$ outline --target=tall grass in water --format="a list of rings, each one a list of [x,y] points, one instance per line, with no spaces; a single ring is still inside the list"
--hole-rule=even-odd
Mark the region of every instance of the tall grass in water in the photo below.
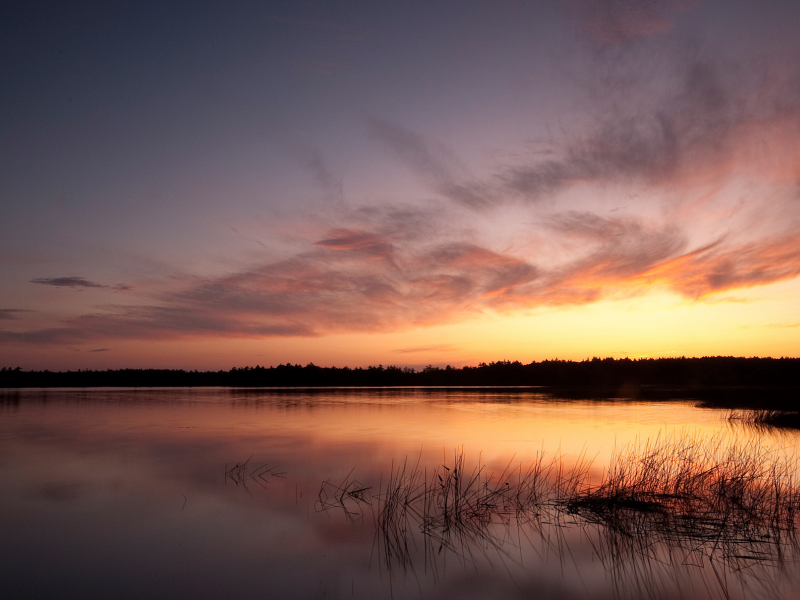
[[[485,464],[468,462],[463,452],[455,451],[451,462],[431,470],[406,461],[393,467],[374,494],[369,486],[348,477],[339,487],[324,481],[318,506],[323,509],[332,507],[331,498],[350,514],[369,506],[383,539],[387,559],[406,560],[417,536],[422,535],[425,541],[458,552],[480,540],[487,547],[502,548],[504,536],[497,527],[529,525],[541,531],[543,522],[552,527],[600,526],[609,537],[609,546],[619,546],[622,539],[637,541],[630,548],[659,545],[722,561],[775,561],[796,545],[800,494],[796,459],[754,442],[729,444],[721,437],[705,440],[685,435],[640,441],[616,450],[598,482],[590,481],[590,462],[581,457],[572,463],[559,456],[538,455],[527,468],[508,466],[497,475],[488,472]]]
[[[612,574],[615,585],[633,590],[637,597],[663,598],[664,590],[683,578],[690,582],[692,569],[704,568],[707,597],[730,598],[732,580],[738,588],[760,588],[764,596],[780,597],[782,567],[788,561],[796,561],[800,554],[798,546],[798,512],[800,508],[800,487],[797,458],[757,442],[726,444],[721,437],[703,441],[684,436],[651,440],[626,446],[615,453],[600,483],[559,502],[562,510],[579,517],[583,534],[591,543],[595,553]]]
[[[230,469],[226,463],[225,468],[225,483],[230,479],[233,483],[246,489],[248,484],[248,477],[263,487],[270,482],[268,477],[286,478],[286,472],[282,471],[278,471],[278,465],[269,466],[268,462],[255,467],[251,467],[250,462],[254,456],[251,456],[243,462],[237,462]]]
[[[404,462],[396,468],[392,467],[387,481],[374,497],[376,522],[382,536],[386,561],[395,559],[404,564],[415,541],[414,533],[422,533],[425,544],[438,546],[437,552],[445,548],[459,555],[473,543],[479,541],[486,547],[502,552],[506,538],[497,536],[497,526],[535,522],[543,510],[549,510],[552,498],[574,492],[581,487],[588,474],[589,463],[581,457],[576,465],[566,470],[564,460],[559,456],[547,460],[540,454],[526,470],[520,466],[512,469],[510,464],[497,475],[488,472],[480,460],[470,466],[464,453],[455,451],[451,462],[430,470]]]
[[[761,429],[773,429],[800,430],[800,412],[796,411],[776,410],[748,410],[744,411],[732,411],[729,417],[730,421],[742,423],[749,426]]]
[[[393,466],[375,489],[350,477],[337,486],[323,481],[318,508],[324,510],[338,505],[348,516],[372,514],[383,563],[413,570],[418,559],[435,572],[442,551],[466,563],[477,560],[476,553],[516,562],[526,544],[543,544],[540,549],[563,557],[570,554],[569,545],[583,539],[607,571],[620,597],[665,598],[677,590],[691,590],[700,567],[706,590],[700,596],[729,598],[730,580],[779,594],[781,566],[800,557],[797,532],[800,509],[800,484],[797,457],[754,441],[744,442],[719,437],[707,439],[681,435],[639,441],[617,449],[603,471],[596,470],[583,456],[575,460],[538,454],[528,467],[508,467],[493,473],[481,461],[469,462],[463,452],[455,451],[451,459],[433,470],[407,460]]]
[[[657,536],[665,540],[690,540],[708,546],[709,555],[719,550],[732,555],[741,548],[795,533],[800,505],[800,487],[797,477],[797,460],[778,453],[754,440],[746,444],[724,445],[721,438],[703,441],[684,437],[660,439],[627,446],[615,454],[599,485],[581,490],[569,497],[557,499],[568,512],[579,515],[587,521],[600,523],[626,534]]]

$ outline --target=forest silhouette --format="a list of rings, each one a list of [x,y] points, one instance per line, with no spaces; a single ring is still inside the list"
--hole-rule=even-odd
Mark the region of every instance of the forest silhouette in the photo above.
[[[479,387],[502,386],[543,388],[542,392],[569,398],[606,397],[664,399],[691,396],[714,404],[732,407],[753,405],[782,409],[794,409],[800,406],[800,358],[752,358],[730,357],[617,359],[597,357],[582,361],[548,360],[526,364],[516,361],[500,361],[458,368],[429,366],[419,370],[408,367],[387,366],[349,367],[322,367],[315,365],[283,364],[268,367],[258,366],[215,371],[152,369],[84,370],[58,372],[48,371],[26,371],[18,368],[0,368],[0,388],[55,387],[193,387],[214,386],[268,388],[279,388],[440,386],[453,387],[468,386]]]

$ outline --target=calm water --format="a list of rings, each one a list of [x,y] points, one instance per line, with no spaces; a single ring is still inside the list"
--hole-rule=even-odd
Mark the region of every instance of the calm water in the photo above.
[[[731,425],[726,412],[695,408],[691,402],[623,402],[557,401],[521,391],[427,390],[381,390],[306,392],[205,389],[138,390],[0,391],[0,587],[3,598],[575,598],[795,598],[800,572],[791,543],[780,545],[781,557],[768,550],[742,557],[725,556],[717,549],[672,548],[573,516],[554,522],[550,514],[500,519],[479,531],[460,529],[437,535],[423,534],[417,522],[406,523],[399,539],[378,525],[374,499],[403,462],[427,475],[463,453],[467,465],[481,465],[486,476],[529,464],[542,452],[569,465],[582,458],[591,462],[590,476],[598,479],[614,451],[633,441],[684,435],[746,444],[754,441],[779,453],[795,453],[798,435]],[[355,480],[366,492],[337,504],[335,493],[319,492]]]

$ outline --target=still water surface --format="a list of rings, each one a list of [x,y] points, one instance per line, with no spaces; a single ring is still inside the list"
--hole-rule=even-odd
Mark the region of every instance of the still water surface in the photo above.
[[[480,529],[455,529],[444,535],[426,535],[413,519],[388,532],[378,524],[379,497],[390,478],[403,465],[429,476],[462,454],[469,471],[481,465],[483,478],[497,479],[504,470],[527,466],[543,453],[568,466],[578,461],[590,462],[589,476],[598,480],[616,450],[636,441],[679,436],[741,444],[755,443],[791,457],[796,452],[797,434],[732,425],[726,411],[695,408],[694,402],[558,401],[524,390],[380,390],[276,391],[229,389],[0,390],[0,586],[4,598],[767,598],[795,598],[800,572],[792,543],[731,560],[710,542],[694,552],[684,544],[665,549],[645,538],[631,541],[630,532],[568,516],[556,520],[546,511],[520,519],[507,515]],[[354,490],[369,488],[338,503],[334,489],[346,483]]]

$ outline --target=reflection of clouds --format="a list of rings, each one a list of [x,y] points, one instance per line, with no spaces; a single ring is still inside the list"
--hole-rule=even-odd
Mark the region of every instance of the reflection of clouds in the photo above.
[[[28,493],[28,497],[33,500],[43,500],[55,503],[60,503],[77,500],[84,492],[82,482],[60,481],[54,481],[31,487]]]
[[[346,498],[348,489],[369,490],[349,475],[340,487],[323,482],[316,509],[345,517],[338,522],[373,522],[376,533],[373,551],[387,570],[408,578],[420,572],[432,573],[435,579],[446,579],[447,564],[453,561],[477,573],[497,559],[509,567],[525,568],[532,547],[543,561],[571,562],[579,578],[598,576],[589,563],[600,564],[605,577],[614,580],[614,597],[660,598],[683,597],[687,594],[699,598],[731,597],[736,588],[750,588],[771,597],[779,597],[795,583],[796,573],[786,569],[800,552],[794,518],[797,490],[792,478],[796,463],[772,462],[772,468],[758,469],[764,458],[752,443],[734,458],[735,446],[727,450],[729,458],[709,467],[707,450],[719,443],[711,440],[705,450],[699,440],[690,440],[686,448],[702,461],[689,469],[712,486],[701,485],[682,468],[667,465],[670,493],[648,494],[644,487],[658,488],[660,483],[621,485],[617,468],[604,469],[604,484],[587,488],[585,468],[563,469],[557,456],[549,466],[502,473],[498,478],[484,473],[480,466],[464,469],[463,455],[448,467],[427,465],[424,476],[420,464],[394,463],[385,484],[371,495]],[[649,444],[621,459],[635,479],[638,468],[659,470],[648,453],[654,450]],[[662,456],[673,463],[694,459],[678,452],[670,459],[671,446]],[[616,489],[611,496],[602,492],[606,485]],[[702,593],[696,585],[705,579]]]
[[[535,597],[572,598],[588,596],[592,598],[723,598],[717,572],[734,599],[741,582],[755,598],[792,598],[798,573],[789,537],[763,539],[750,547],[750,559],[723,537],[707,536],[705,548],[716,547],[714,564],[703,559],[697,540],[669,536],[673,523],[656,512],[618,511],[608,523],[562,512],[562,521],[548,506],[520,520],[514,511],[483,526],[470,515],[444,523],[441,505],[418,511],[419,520],[409,516],[405,537],[393,540],[393,562],[386,564],[382,537],[375,535],[380,505],[373,511],[357,498],[377,503],[376,495],[385,494],[389,471],[398,471],[400,457],[413,443],[397,444],[411,424],[426,423],[425,440],[440,427],[425,403],[411,409],[415,391],[336,391],[337,406],[325,403],[330,392],[266,392],[262,390],[170,390],[27,391],[14,419],[2,421],[5,480],[12,484],[3,499],[16,517],[4,531],[20,533],[18,538],[64,549],[86,566],[87,549],[112,547],[120,578],[141,583],[143,562],[135,550],[144,544],[175,577],[174,547],[191,531],[193,557],[204,565],[195,578],[204,582],[203,573],[219,574],[219,561],[229,561],[238,581],[283,581],[282,597],[298,596],[296,585],[331,571],[330,592],[336,589],[344,572],[348,589],[353,578],[356,597],[387,597],[387,585],[394,585],[394,597],[445,596],[464,597],[465,584],[478,597],[524,598]],[[441,450],[431,448],[418,460],[413,453],[407,464],[424,473],[429,484],[443,474]],[[589,402],[583,416],[596,431],[598,419],[618,431],[619,412]],[[338,507],[322,514],[314,511],[323,480],[354,494],[339,505],[336,491],[325,497]],[[575,405],[562,404],[550,412],[547,403],[535,402],[538,409],[525,426],[559,427],[553,417]],[[504,470],[513,486],[521,480],[515,471],[508,473],[511,452],[496,457],[484,473],[498,484]],[[628,418],[637,423],[659,421],[637,404]],[[515,420],[507,403],[502,404],[503,439]],[[470,420],[482,429],[492,420],[474,412]],[[784,566],[777,565],[774,548],[785,543]],[[465,442],[473,429],[462,424],[454,434]],[[572,428],[582,420],[572,415],[560,424]],[[225,476],[226,470],[249,486],[248,491]],[[742,440],[759,440],[754,431],[742,431]],[[230,470],[251,455],[247,469]],[[42,506],[59,521],[40,518]],[[446,391],[427,391],[436,398],[449,398]],[[66,545],[52,545],[53,536],[71,541]],[[437,400],[442,416],[454,416]],[[684,418],[697,411],[683,404]],[[254,485],[261,474],[271,483]],[[468,398],[491,396],[475,390]],[[363,590],[369,581],[375,586],[371,594]],[[580,451],[583,439],[568,451]],[[472,474],[469,463],[459,473]],[[233,579],[229,589],[239,598]],[[286,479],[271,475],[286,470]],[[427,535],[418,527],[428,521]]]

